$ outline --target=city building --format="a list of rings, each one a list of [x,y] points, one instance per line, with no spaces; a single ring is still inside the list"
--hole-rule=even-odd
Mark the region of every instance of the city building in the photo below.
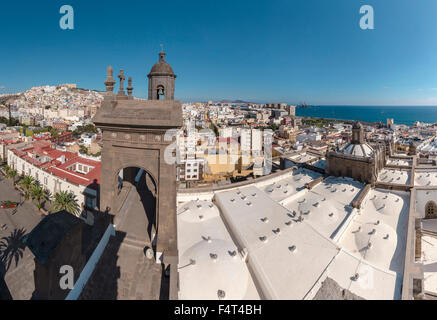
[[[28,175],[33,177],[44,188],[50,191],[53,195],[58,192],[63,191],[68,191],[73,193],[76,197],[79,205],[83,208],[94,209],[98,209],[98,196],[100,180],[100,172],[101,162],[88,159],[77,154],[56,149],[50,141],[37,141],[20,149],[16,148],[12,148],[8,150],[7,162],[10,167],[16,170],[19,175]]]

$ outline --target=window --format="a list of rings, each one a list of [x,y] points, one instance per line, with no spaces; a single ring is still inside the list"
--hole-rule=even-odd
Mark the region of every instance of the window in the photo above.
[[[44,177],[44,184],[47,185],[48,183],[48,178],[46,177]]]
[[[434,201],[430,201],[426,204],[425,209],[425,219],[436,219],[437,217],[437,206],[435,202]]]

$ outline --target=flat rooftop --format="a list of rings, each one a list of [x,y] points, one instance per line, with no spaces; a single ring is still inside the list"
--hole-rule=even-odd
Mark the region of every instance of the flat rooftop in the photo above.
[[[285,199],[301,191],[305,188],[305,184],[310,182],[317,178],[321,177],[321,174],[302,168],[293,171],[292,176],[280,180],[272,183],[262,189],[267,193],[272,199],[276,201],[280,201]]]
[[[378,189],[370,191],[364,204],[353,220],[340,242],[343,248],[367,261],[379,268],[393,271],[402,274],[404,265],[406,236],[409,207],[409,194],[400,192],[390,192],[386,190]]]
[[[410,184],[411,174],[411,170],[405,169],[399,169],[386,168],[382,169],[378,176],[378,177],[377,181],[380,182],[393,184],[404,185],[408,185]]]
[[[425,187],[432,186],[437,187],[437,168],[435,169],[416,169],[415,172],[415,177],[414,182],[415,186],[427,186]]]
[[[184,300],[190,299],[205,300],[229,299],[234,300],[258,299],[260,298],[243,256],[234,243],[221,218],[218,208],[211,201],[190,201],[179,206],[177,215],[179,262],[179,278],[180,284],[179,299]],[[225,296],[219,296],[220,291]]]
[[[306,163],[311,162],[317,159],[317,157],[305,152],[302,153],[288,157],[288,158],[294,162],[299,163]]]
[[[186,230],[193,230],[180,241],[180,251],[194,250],[208,257],[206,247],[214,242],[214,238],[223,239],[215,250],[219,252],[236,250],[247,256],[246,265],[261,298],[272,299],[312,299],[331,294],[335,283],[347,292],[347,297],[370,299],[399,299],[403,274],[406,236],[410,194],[406,192],[371,189],[364,199],[361,209],[355,209],[351,205],[365,185],[350,178],[328,177],[310,190],[301,187],[308,178],[311,182],[315,177],[301,168],[264,182],[212,192],[212,201],[194,201],[179,205],[178,212],[179,235]],[[215,273],[231,273],[240,274],[246,288],[246,274],[243,267],[234,267],[233,262],[231,267],[222,267],[224,271],[211,270]],[[183,274],[184,267],[181,261],[181,290],[191,297],[193,293],[183,288],[191,279]],[[218,286],[215,279],[205,278],[205,288]],[[189,265],[192,261],[181,252],[182,261]],[[196,249],[184,249],[193,243],[198,243]],[[215,288],[207,298],[215,299]],[[198,226],[191,221],[199,221],[201,215],[203,220]],[[221,280],[224,287],[228,280]],[[193,194],[194,199],[201,195]],[[188,215],[182,219],[185,211]],[[224,253],[224,259],[230,258]],[[238,296],[245,296],[242,291]]]
[[[412,166],[413,163],[412,160],[406,159],[393,158],[389,158],[387,161],[387,165],[402,166]]]
[[[283,204],[288,210],[304,217],[305,221],[312,226],[325,237],[333,239],[340,232],[341,228],[352,213],[353,208],[350,205],[351,201],[356,197],[361,190],[363,186],[357,182],[338,178],[328,178],[310,191],[303,193],[300,197],[288,202],[284,201]]]
[[[240,189],[217,193],[215,197],[218,206],[221,210],[225,220],[240,247],[245,248],[248,253],[248,262],[264,294],[267,299],[303,299],[310,290],[319,276],[339,251],[337,246],[317,232],[306,221],[298,222],[296,218],[291,217],[289,211],[270,198],[266,194],[255,187],[251,186]]]

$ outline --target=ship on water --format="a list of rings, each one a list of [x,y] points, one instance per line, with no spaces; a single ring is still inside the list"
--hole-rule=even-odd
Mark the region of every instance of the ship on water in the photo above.
[[[314,107],[312,106],[307,104],[307,103],[304,102],[299,104],[295,107],[300,108],[305,108]]]

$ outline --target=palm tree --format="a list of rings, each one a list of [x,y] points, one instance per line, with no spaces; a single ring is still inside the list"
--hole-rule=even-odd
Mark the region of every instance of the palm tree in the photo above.
[[[12,232],[10,236],[4,237],[0,240],[0,261],[4,266],[7,271],[14,260],[17,267],[19,259],[23,257],[25,248],[24,239],[27,231],[23,228],[20,229],[16,229]]]
[[[26,175],[23,179],[21,179],[19,183],[22,188],[24,191],[24,196],[25,200],[28,200],[30,196],[30,193],[33,187],[34,185],[35,187],[35,179],[31,176]]]
[[[50,192],[46,189],[40,186],[35,184],[32,188],[31,192],[31,196],[33,200],[37,202],[36,207],[37,205],[38,211],[40,211],[42,207],[45,202],[49,201],[50,197]]]
[[[76,197],[72,192],[62,191],[57,193],[54,196],[54,200],[52,205],[51,210],[52,213],[64,210],[76,216],[78,216],[80,212],[79,210],[79,206],[77,202]]]
[[[5,174],[5,175],[8,179],[9,173],[9,171],[12,169],[8,166],[10,165],[5,165],[3,168],[3,170]]]
[[[12,178],[13,184],[14,188],[15,186],[15,178],[17,175],[18,174],[16,170],[9,170],[8,173],[8,177]]]

